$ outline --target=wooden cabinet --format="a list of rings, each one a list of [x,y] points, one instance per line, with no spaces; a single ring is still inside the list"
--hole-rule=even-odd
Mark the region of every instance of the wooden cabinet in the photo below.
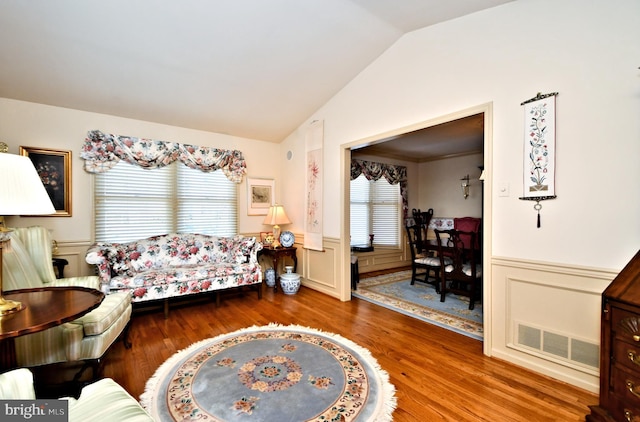
[[[590,407],[592,413],[586,416],[586,422],[621,421],[640,422],[640,250],[607,288],[603,293],[602,300],[600,373],[600,386],[599,405]]]

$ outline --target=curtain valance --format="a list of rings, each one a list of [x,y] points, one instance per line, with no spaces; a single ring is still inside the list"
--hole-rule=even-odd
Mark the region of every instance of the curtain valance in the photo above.
[[[177,160],[191,168],[209,172],[221,169],[228,179],[236,183],[241,183],[243,177],[246,173],[246,164],[241,152],[237,150],[225,150],[213,148],[196,146],[174,142],[169,142],[109,134],[105,134],[97,130],[88,132],[82,151],[80,155],[85,161],[84,167],[87,172],[94,173],[100,173],[105,172],[112,168],[121,160],[131,164],[147,168],[156,168],[166,166]]]
[[[376,181],[383,177],[391,184],[396,184],[407,180],[407,170],[405,166],[394,165],[363,160],[351,159],[351,172],[350,179],[353,180],[363,174],[367,179]]]
[[[358,178],[362,173],[368,180],[372,180],[376,181],[383,177],[391,184],[400,184],[400,193],[402,198],[403,212],[403,217],[406,218],[408,213],[408,200],[407,177],[407,170],[406,166],[395,165],[355,159],[351,159],[350,181]]]

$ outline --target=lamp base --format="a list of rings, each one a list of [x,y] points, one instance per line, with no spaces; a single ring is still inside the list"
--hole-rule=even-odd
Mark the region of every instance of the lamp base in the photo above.
[[[5,316],[22,310],[25,308],[21,302],[10,300],[4,299],[4,297],[0,296],[0,316]]]
[[[272,248],[277,248],[281,247],[280,238],[280,234],[281,230],[279,225],[274,225],[273,230],[273,234],[274,240],[271,245]]]

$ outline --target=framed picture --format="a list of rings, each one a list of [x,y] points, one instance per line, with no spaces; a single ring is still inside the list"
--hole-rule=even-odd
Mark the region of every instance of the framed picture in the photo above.
[[[20,146],[19,150],[21,156],[26,156],[31,160],[39,175],[56,211],[52,216],[71,216],[71,151],[59,150]]]
[[[264,246],[270,246],[273,242],[273,232],[261,232],[260,235],[260,239]]]
[[[272,179],[260,179],[248,178],[247,193],[248,215],[267,215],[269,207],[274,204],[275,188],[275,181]]]

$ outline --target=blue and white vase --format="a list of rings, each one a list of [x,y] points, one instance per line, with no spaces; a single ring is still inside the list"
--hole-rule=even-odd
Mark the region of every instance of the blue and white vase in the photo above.
[[[274,287],[276,282],[275,277],[275,270],[272,268],[268,268],[270,269],[265,270],[265,281],[268,287]]]
[[[297,293],[299,289],[301,284],[300,275],[292,272],[293,267],[286,267],[286,273],[280,275],[280,281],[281,287],[284,293],[290,295]]]

